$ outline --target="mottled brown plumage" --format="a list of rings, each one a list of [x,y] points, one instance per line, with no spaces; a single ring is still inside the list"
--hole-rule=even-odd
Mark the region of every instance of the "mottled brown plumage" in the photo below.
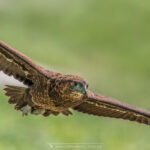
[[[148,111],[131,106],[114,99],[100,95],[95,94],[88,90],[88,85],[86,81],[82,78],[78,76],[61,74],[47,70],[36,64],[27,57],[21,53],[13,49],[1,41],[0,42],[0,71],[2,71],[6,74],[13,77],[27,85],[27,88],[14,86],[6,85],[5,92],[6,90],[6,96],[10,97],[9,100],[9,104],[15,104],[15,109],[22,111],[23,115],[27,115],[29,113],[37,115],[41,114],[44,116],[48,116],[52,114],[56,116],[61,113],[67,116],[72,114],[69,109],[73,109],[81,112],[97,116],[102,116],[106,117],[119,118],[146,124],[150,124],[150,112]]]

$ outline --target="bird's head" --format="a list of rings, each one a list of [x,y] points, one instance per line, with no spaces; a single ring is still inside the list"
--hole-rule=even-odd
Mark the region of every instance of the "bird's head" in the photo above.
[[[88,85],[86,81],[82,78],[78,76],[70,75],[60,75],[59,77],[58,75],[55,81],[55,86],[56,84],[55,88],[58,94],[64,99],[66,99],[74,101],[78,101],[83,100],[84,96],[86,96],[86,90],[88,87]]]

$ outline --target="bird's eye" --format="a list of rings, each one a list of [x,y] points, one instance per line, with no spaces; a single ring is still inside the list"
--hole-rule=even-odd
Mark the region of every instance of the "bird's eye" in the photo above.
[[[83,84],[78,82],[73,82],[73,90],[78,92],[81,93],[85,93],[85,88]]]

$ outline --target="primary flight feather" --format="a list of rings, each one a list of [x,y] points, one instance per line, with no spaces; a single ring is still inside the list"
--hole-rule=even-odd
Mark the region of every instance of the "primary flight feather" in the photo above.
[[[42,114],[43,116],[56,115],[56,116],[61,113],[67,116],[72,114],[69,109],[73,109],[80,112],[89,114],[91,115],[108,117],[124,119],[137,122],[146,124],[150,125],[150,112],[139,108],[134,107],[116,100],[102,95],[98,95],[88,90],[88,85],[86,81],[82,78],[78,76],[71,75],[67,75],[47,70],[36,64],[31,60],[27,57],[18,51],[10,47],[6,44],[0,40],[0,71],[2,71],[6,74],[13,77],[24,84],[28,87],[23,87],[6,85],[5,91],[5,95],[9,97],[9,104],[15,104],[15,109],[20,110],[25,116],[29,113],[36,115]]]

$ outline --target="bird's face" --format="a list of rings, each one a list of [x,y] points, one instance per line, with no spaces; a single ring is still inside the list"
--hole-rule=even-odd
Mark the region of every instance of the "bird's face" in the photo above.
[[[67,80],[69,81],[65,80],[67,81],[62,82],[60,87],[61,87],[60,91],[62,92],[59,92],[63,94],[62,95],[66,98],[71,100],[75,100],[75,101],[83,99],[83,98],[86,94],[86,92],[87,86],[82,83],[82,82],[77,81],[73,81]]]
[[[63,99],[65,100],[66,99],[74,101],[78,101],[83,100],[84,96],[86,96],[86,90],[88,87],[88,85],[85,80],[80,77],[76,76],[68,76],[70,75],[66,76],[62,78],[57,79],[56,84],[57,82],[57,89],[62,98]]]

